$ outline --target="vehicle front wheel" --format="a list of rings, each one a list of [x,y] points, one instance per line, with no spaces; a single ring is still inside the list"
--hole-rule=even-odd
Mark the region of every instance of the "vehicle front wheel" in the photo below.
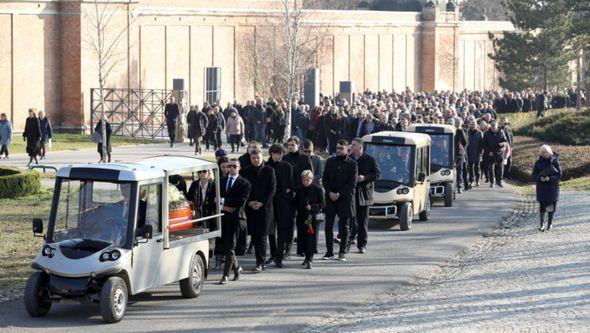
[[[444,199],[444,203],[446,207],[451,207],[453,204],[453,187],[451,183],[446,183],[445,186],[444,190],[445,192]]]
[[[124,317],[127,308],[128,294],[127,286],[124,280],[119,277],[115,276],[107,279],[102,288],[100,296],[100,309],[103,320],[108,323],[115,323],[120,321]]]
[[[399,222],[400,228],[403,232],[404,231],[410,230],[412,222],[413,215],[412,211],[412,207],[411,203],[403,203],[401,207],[399,215]]]
[[[205,276],[205,266],[201,255],[195,254],[192,261],[191,268],[188,278],[179,281],[181,293],[183,297],[188,298],[194,298],[199,296],[202,290],[204,284]]]
[[[428,195],[424,204],[424,209],[421,213],[420,211],[419,217],[420,221],[428,221],[431,208],[431,202],[430,195]]]
[[[49,298],[48,288],[47,290],[48,275],[43,272],[37,271],[30,276],[26,284],[24,296],[25,307],[28,313],[31,317],[41,317],[47,315],[50,309],[52,304]]]

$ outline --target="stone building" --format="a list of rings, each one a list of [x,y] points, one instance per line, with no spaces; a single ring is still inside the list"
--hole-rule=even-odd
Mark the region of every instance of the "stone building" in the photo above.
[[[330,30],[316,59],[316,67],[320,68],[320,85],[322,93],[329,95],[339,92],[339,81],[354,81],[356,91],[373,90],[402,90],[408,88],[421,91],[474,89],[483,90],[497,87],[497,74],[493,62],[487,56],[493,49],[488,37],[489,32],[496,34],[513,28],[509,22],[460,22],[458,12],[445,12],[445,5],[425,7],[422,12],[352,11],[309,11],[308,24],[329,24]],[[280,1],[271,0],[111,0],[111,5],[120,9],[112,22],[113,29],[123,28],[123,41],[118,50],[123,57],[110,74],[106,86],[117,88],[172,89],[172,79],[184,79],[189,103],[202,105],[204,98],[204,67],[221,66],[221,102],[251,99],[254,94],[254,87],[244,66],[249,56],[244,40],[255,40],[257,31],[264,30],[273,22],[281,18]],[[90,124],[90,89],[97,87],[96,59],[87,43],[90,22],[81,14],[92,9],[93,0],[22,0],[0,2],[0,111],[8,114],[17,131],[22,129],[29,107],[45,110],[55,126],[64,130],[80,131]]]

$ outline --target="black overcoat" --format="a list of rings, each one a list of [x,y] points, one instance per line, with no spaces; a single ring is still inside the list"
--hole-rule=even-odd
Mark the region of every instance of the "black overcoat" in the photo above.
[[[26,150],[27,154],[32,157],[37,155],[40,148],[39,144],[41,139],[42,134],[39,119],[36,117],[28,117],[26,119],[25,128],[23,134],[27,141]]]
[[[278,228],[293,228],[293,215],[294,217],[293,201],[295,190],[292,167],[289,163],[283,161],[275,162],[270,159],[268,160],[267,165],[273,168],[275,172],[276,182],[276,191],[274,199],[274,221]]]
[[[296,188],[302,185],[301,177],[301,173],[306,170],[310,170],[314,172],[311,160],[308,156],[298,152],[295,153],[288,153],[283,157],[283,161],[288,163],[292,166],[293,180],[295,187]]]
[[[539,157],[534,166],[532,175],[536,183],[536,197],[539,202],[548,204],[557,202],[559,200],[560,188],[560,180],[562,176],[562,170],[558,161],[558,154],[554,153],[550,158]],[[541,182],[541,176],[543,175],[549,176],[550,180],[546,182]]]
[[[357,160],[358,175],[366,176],[364,182],[357,182],[356,187],[356,204],[359,206],[369,206],[373,204],[373,200],[374,182],[381,177],[381,172],[375,159],[371,156],[367,154],[362,154]]]
[[[222,178],[220,182],[220,197],[224,199],[224,206],[235,208],[237,209],[233,213],[224,212],[222,219],[222,229],[221,242],[224,250],[232,250],[236,247],[240,222],[244,215],[244,208],[251,190],[251,185],[246,179],[238,175],[231,188],[227,191],[227,182],[229,178],[227,177]]]
[[[338,215],[342,217],[353,217],[355,212],[354,207],[354,196],[358,171],[356,162],[348,156],[342,157],[334,156],[327,160],[322,178],[323,185],[325,190],[326,200],[326,214],[331,215]],[[340,197],[336,201],[332,201],[329,196],[330,192],[335,193],[340,193]]]
[[[249,181],[252,186],[247,203],[252,201],[257,201],[261,202],[263,206],[257,210],[253,209],[246,204],[245,210],[246,214],[249,235],[266,235],[274,233],[273,226],[274,215],[273,212],[273,201],[276,190],[276,181],[274,169],[263,164],[259,167],[252,165],[243,170],[243,175],[245,179]]]
[[[474,163],[481,162],[481,159],[483,151],[483,135],[481,131],[476,129],[477,130],[467,130],[468,136],[467,157],[467,162]]]

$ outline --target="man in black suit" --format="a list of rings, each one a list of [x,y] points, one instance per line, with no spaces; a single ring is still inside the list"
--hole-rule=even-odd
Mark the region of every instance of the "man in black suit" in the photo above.
[[[337,142],[336,155],[328,159],[323,173],[322,182],[325,190],[326,198],[326,221],[325,232],[327,252],[322,259],[327,260],[334,258],[333,249],[333,228],[336,215],[339,215],[339,233],[342,240],[340,243],[339,260],[344,261],[349,230],[349,219],[354,216],[354,197],[358,171],[356,162],[348,156],[348,151],[349,145],[347,141],[342,139]]]
[[[172,147],[176,137],[176,130],[177,120],[180,114],[179,107],[175,102],[175,98],[170,96],[169,103],[165,104],[165,109],[164,114],[169,135],[170,141],[170,147]]]
[[[350,157],[357,162],[358,173],[355,194],[356,223],[358,230],[358,235],[357,246],[359,253],[364,254],[366,250],[368,235],[368,214],[369,208],[373,203],[374,181],[380,178],[381,172],[375,159],[363,151],[362,139],[358,138],[353,138],[351,146],[351,152]],[[353,235],[350,240],[354,239]]]
[[[221,243],[226,255],[223,276],[219,284],[224,284],[228,282],[230,269],[234,270],[234,281],[239,279],[241,268],[238,263],[235,253],[240,220],[244,218],[244,206],[249,196],[251,189],[250,183],[244,178],[239,175],[240,165],[239,160],[233,159],[227,164],[228,170],[228,176],[222,179],[220,185],[220,195],[222,202],[222,210],[224,214],[222,218],[222,228]]]
[[[273,233],[273,221],[274,217],[273,210],[273,201],[276,190],[276,183],[275,172],[273,168],[265,165],[263,162],[262,152],[257,149],[250,152],[251,161],[252,165],[243,170],[243,177],[251,183],[252,187],[247,201],[246,212],[248,227],[248,233],[254,243],[256,262],[255,273],[261,273],[265,268],[266,258],[267,236]]]
[[[302,187],[301,175],[304,170],[311,170],[313,173],[317,171],[313,169],[310,157],[304,154],[300,150],[300,141],[298,137],[292,136],[287,141],[288,153],[283,157],[282,161],[289,163],[292,167],[294,188]],[[304,256],[304,244],[301,240],[305,231],[303,225],[297,225],[297,255]],[[286,257],[290,257],[290,250],[293,239],[292,232],[290,236],[287,240]],[[295,225],[295,211],[291,211],[289,216]]]

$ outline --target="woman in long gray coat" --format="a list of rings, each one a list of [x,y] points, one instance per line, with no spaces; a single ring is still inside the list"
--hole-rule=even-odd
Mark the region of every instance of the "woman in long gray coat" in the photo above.
[[[532,175],[536,182],[536,193],[537,199],[540,205],[540,225],[539,230],[543,231],[551,229],[557,202],[559,200],[560,182],[562,175],[562,171],[558,161],[558,154],[553,153],[549,145],[542,145],[539,158],[535,163]],[[544,222],[545,212],[548,216],[546,229],[545,230]]]
[[[0,116],[0,144],[1,148],[0,151],[0,157],[3,153],[5,155],[5,159],[8,159],[9,155],[8,147],[11,142],[12,130],[12,126],[5,113],[1,113]]]

